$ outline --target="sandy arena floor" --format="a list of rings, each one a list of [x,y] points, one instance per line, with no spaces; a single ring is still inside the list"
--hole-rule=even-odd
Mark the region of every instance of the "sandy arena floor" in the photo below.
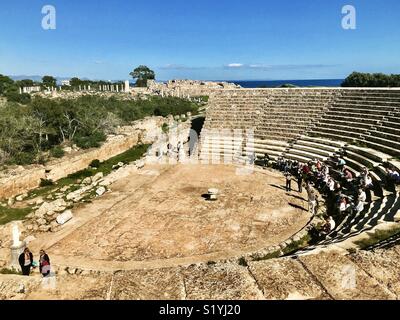
[[[51,257],[71,263],[102,264],[111,269],[114,263],[115,268],[121,268],[123,263],[133,263],[131,268],[141,267],[161,267],[168,261],[175,265],[194,262],[228,258],[275,244],[285,240],[298,231],[309,221],[309,216],[304,195],[294,192],[287,194],[282,188],[284,180],[281,174],[267,171],[263,172],[254,172],[249,175],[237,175],[235,166],[217,165],[180,165],[170,166],[152,165],[145,168],[111,186],[112,191],[105,196],[74,210],[75,221],[58,233],[37,239],[31,246],[46,247]],[[205,200],[202,196],[211,187],[220,189],[219,201],[211,202]]]

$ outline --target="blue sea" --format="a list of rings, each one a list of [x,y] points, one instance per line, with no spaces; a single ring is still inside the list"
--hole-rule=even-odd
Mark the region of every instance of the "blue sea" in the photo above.
[[[342,79],[317,79],[313,80],[277,80],[255,81],[241,81],[227,80],[227,82],[232,82],[241,86],[244,88],[260,88],[262,87],[275,88],[285,84],[291,84],[300,87],[339,87],[344,80]]]

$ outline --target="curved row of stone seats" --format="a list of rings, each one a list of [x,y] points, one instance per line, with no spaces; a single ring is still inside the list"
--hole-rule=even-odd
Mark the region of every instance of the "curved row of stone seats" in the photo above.
[[[371,137],[368,138],[364,137],[364,139],[359,139],[355,140],[355,143],[359,143],[363,144],[372,149],[374,149],[388,154],[394,157],[400,157],[400,151],[399,146],[393,145],[391,141],[389,140],[385,141],[386,144],[377,143],[373,141],[372,141]],[[394,146],[392,148],[391,144],[392,145]]]
[[[347,145],[344,152],[345,154],[344,159],[347,161],[351,168],[358,172],[362,170],[363,167],[367,167],[370,171],[371,176],[373,179],[376,186],[387,189],[387,175],[386,168],[389,163],[390,155],[368,148],[361,147],[352,145]],[[382,195],[390,190],[382,190]]]
[[[366,145],[372,148],[389,154],[395,157],[399,157],[400,155],[400,142],[395,141],[391,139],[386,139],[375,136],[371,134],[367,135],[365,135],[360,138],[362,139],[357,139],[356,142],[364,143]]]
[[[385,240],[382,241],[376,244],[371,245],[364,249],[369,251],[371,251],[369,250],[384,249],[389,249],[395,246],[400,245],[400,233],[398,233],[394,235]]]
[[[337,129],[331,128],[326,128],[328,126],[324,125],[326,127],[319,127],[318,129],[312,128],[310,134],[317,136],[328,138],[340,141],[344,141],[353,144],[361,144],[373,149],[383,152],[395,157],[400,157],[400,142],[393,140],[381,138],[373,135],[373,131],[366,131],[361,134],[360,132],[360,128],[350,126],[344,127],[337,127]]]
[[[256,136],[262,138],[280,138],[288,141],[296,138],[305,131],[307,131],[311,123],[319,116],[323,113],[333,98],[333,94],[329,91],[318,90],[312,91],[307,91],[293,90],[291,91],[282,92],[278,91],[272,95],[262,112],[258,129],[257,127]]]
[[[388,160],[387,162],[392,169],[393,169],[400,173],[400,162],[399,160],[391,159],[392,160]]]
[[[343,142],[337,142],[329,140],[316,137],[305,136],[301,136],[289,144],[291,145],[283,155],[286,158],[303,162],[308,162],[308,161],[317,159],[321,161],[327,161],[331,157],[341,151],[345,143]]]
[[[365,207],[364,211],[359,214],[348,215],[331,233],[327,238],[327,240],[321,242],[317,245],[326,245],[341,242],[355,236],[367,231],[373,231],[374,227],[384,222],[393,222],[400,218],[399,214],[400,210],[400,192],[390,192],[385,189],[382,196],[375,200]],[[388,156],[384,154],[368,149],[352,146],[348,146],[347,148],[361,152],[378,161],[386,161]],[[375,173],[370,171],[370,173],[376,183]],[[355,151],[353,154],[357,154]]]
[[[242,130],[235,130],[226,129],[219,131],[211,131],[203,130],[200,138],[199,155],[199,159],[202,161],[209,161],[213,163],[223,163],[227,161],[231,161],[242,154],[243,144],[246,136],[242,134]]]
[[[394,222],[399,218],[400,202],[400,194],[399,192],[375,201],[368,205],[362,213],[350,215],[344,219],[342,223],[338,225],[336,229],[332,231],[326,240],[320,242],[318,245],[324,245],[341,242],[364,232],[371,231],[378,225],[385,222]]]
[[[256,157],[262,158],[266,154],[272,159],[276,159],[281,156],[288,149],[289,145],[286,141],[278,140],[265,140],[256,138],[252,141],[248,141],[244,146],[244,155],[249,156],[255,153]]]
[[[399,127],[386,126],[385,123],[381,123],[381,124],[376,126],[376,131],[384,133],[387,133],[396,137],[396,140],[399,141],[400,133],[400,123],[396,124]],[[400,120],[400,116],[399,114],[399,118]]]
[[[400,96],[399,91],[395,91],[383,90],[379,91],[357,90],[344,91],[338,96],[318,123],[311,131],[315,134],[349,142],[360,142],[368,145],[373,148],[395,155],[396,151],[394,149],[400,147],[400,144],[395,144],[398,139],[397,131],[393,130],[386,131],[382,124],[391,117],[396,118],[398,109],[400,105]]]
[[[379,191],[375,193],[379,198],[366,207],[364,211],[359,215],[350,216],[343,220],[341,224],[332,232],[326,241],[323,241],[316,246],[326,245],[343,241],[364,232],[373,230],[374,227],[383,222],[392,222],[399,216],[400,202],[400,192],[393,193],[383,189],[383,184],[380,178],[374,171],[369,171]],[[310,137],[303,137],[305,144],[310,140],[314,142],[314,146],[325,149],[329,148],[335,154],[339,154],[346,150],[348,157],[348,165],[355,167],[360,171],[366,166],[372,169],[377,169],[385,162],[389,161],[390,156],[381,152],[369,149],[355,146],[348,146],[342,142],[324,140],[328,145],[321,143],[322,138]],[[350,158],[355,158],[360,161],[354,166],[355,161]],[[298,140],[294,145],[298,144],[302,140]],[[300,161],[303,159],[298,157],[295,159]],[[330,147],[329,144],[335,145],[337,147]],[[354,172],[358,174],[358,171],[352,170]],[[288,159],[294,157],[288,157],[284,154]],[[396,165],[400,166],[400,162]]]
[[[206,119],[204,125],[205,129],[227,128],[236,129],[248,129],[256,126],[256,122],[258,121],[260,110],[267,100],[266,95],[261,92],[255,95],[250,92],[238,90],[236,91],[227,91],[217,95],[210,97],[209,106],[206,111]]]

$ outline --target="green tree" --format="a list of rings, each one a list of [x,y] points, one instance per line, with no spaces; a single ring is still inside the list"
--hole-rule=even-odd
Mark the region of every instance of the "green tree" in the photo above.
[[[16,87],[14,82],[10,77],[0,74],[0,95],[2,95],[4,94],[11,89],[13,90],[11,91],[15,91]]]
[[[35,85],[34,81],[30,79],[25,79],[17,81],[16,80],[16,85],[19,87],[31,87]]]
[[[147,80],[154,80],[155,78],[155,72],[146,66],[142,65],[141,65],[135,69],[129,74],[131,75],[133,79],[137,79],[136,82],[136,86],[139,87],[146,87],[147,85]]]
[[[342,87],[400,87],[400,75],[391,74],[393,75],[388,75],[381,73],[373,73],[375,74],[368,73],[364,73],[354,72],[346,78],[342,84]]]
[[[42,79],[42,83],[44,87],[54,87],[56,86],[56,82],[57,82],[55,78],[51,76],[44,76]]]
[[[70,83],[71,87],[79,87],[77,86],[81,85],[82,81],[78,78],[76,77],[74,77],[70,79]]]

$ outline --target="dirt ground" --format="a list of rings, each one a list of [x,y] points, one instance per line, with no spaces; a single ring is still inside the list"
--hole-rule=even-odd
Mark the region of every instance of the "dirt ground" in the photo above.
[[[103,265],[106,270],[125,269],[135,269],[143,267],[160,267],[229,258],[280,243],[301,229],[310,219],[304,195],[294,192],[287,194],[282,187],[284,180],[281,174],[267,171],[251,173],[247,175],[238,174],[236,166],[218,165],[151,165],[111,185],[112,192],[90,204],[79,207],[74,213],[74,221],[55,234],[44,234],[29,245],[35,250],[45,247],[55,263],[70,265],[99,268]],[[219,196],[217,201],[207,201],[203,196],[210,188],[219,188]]]

